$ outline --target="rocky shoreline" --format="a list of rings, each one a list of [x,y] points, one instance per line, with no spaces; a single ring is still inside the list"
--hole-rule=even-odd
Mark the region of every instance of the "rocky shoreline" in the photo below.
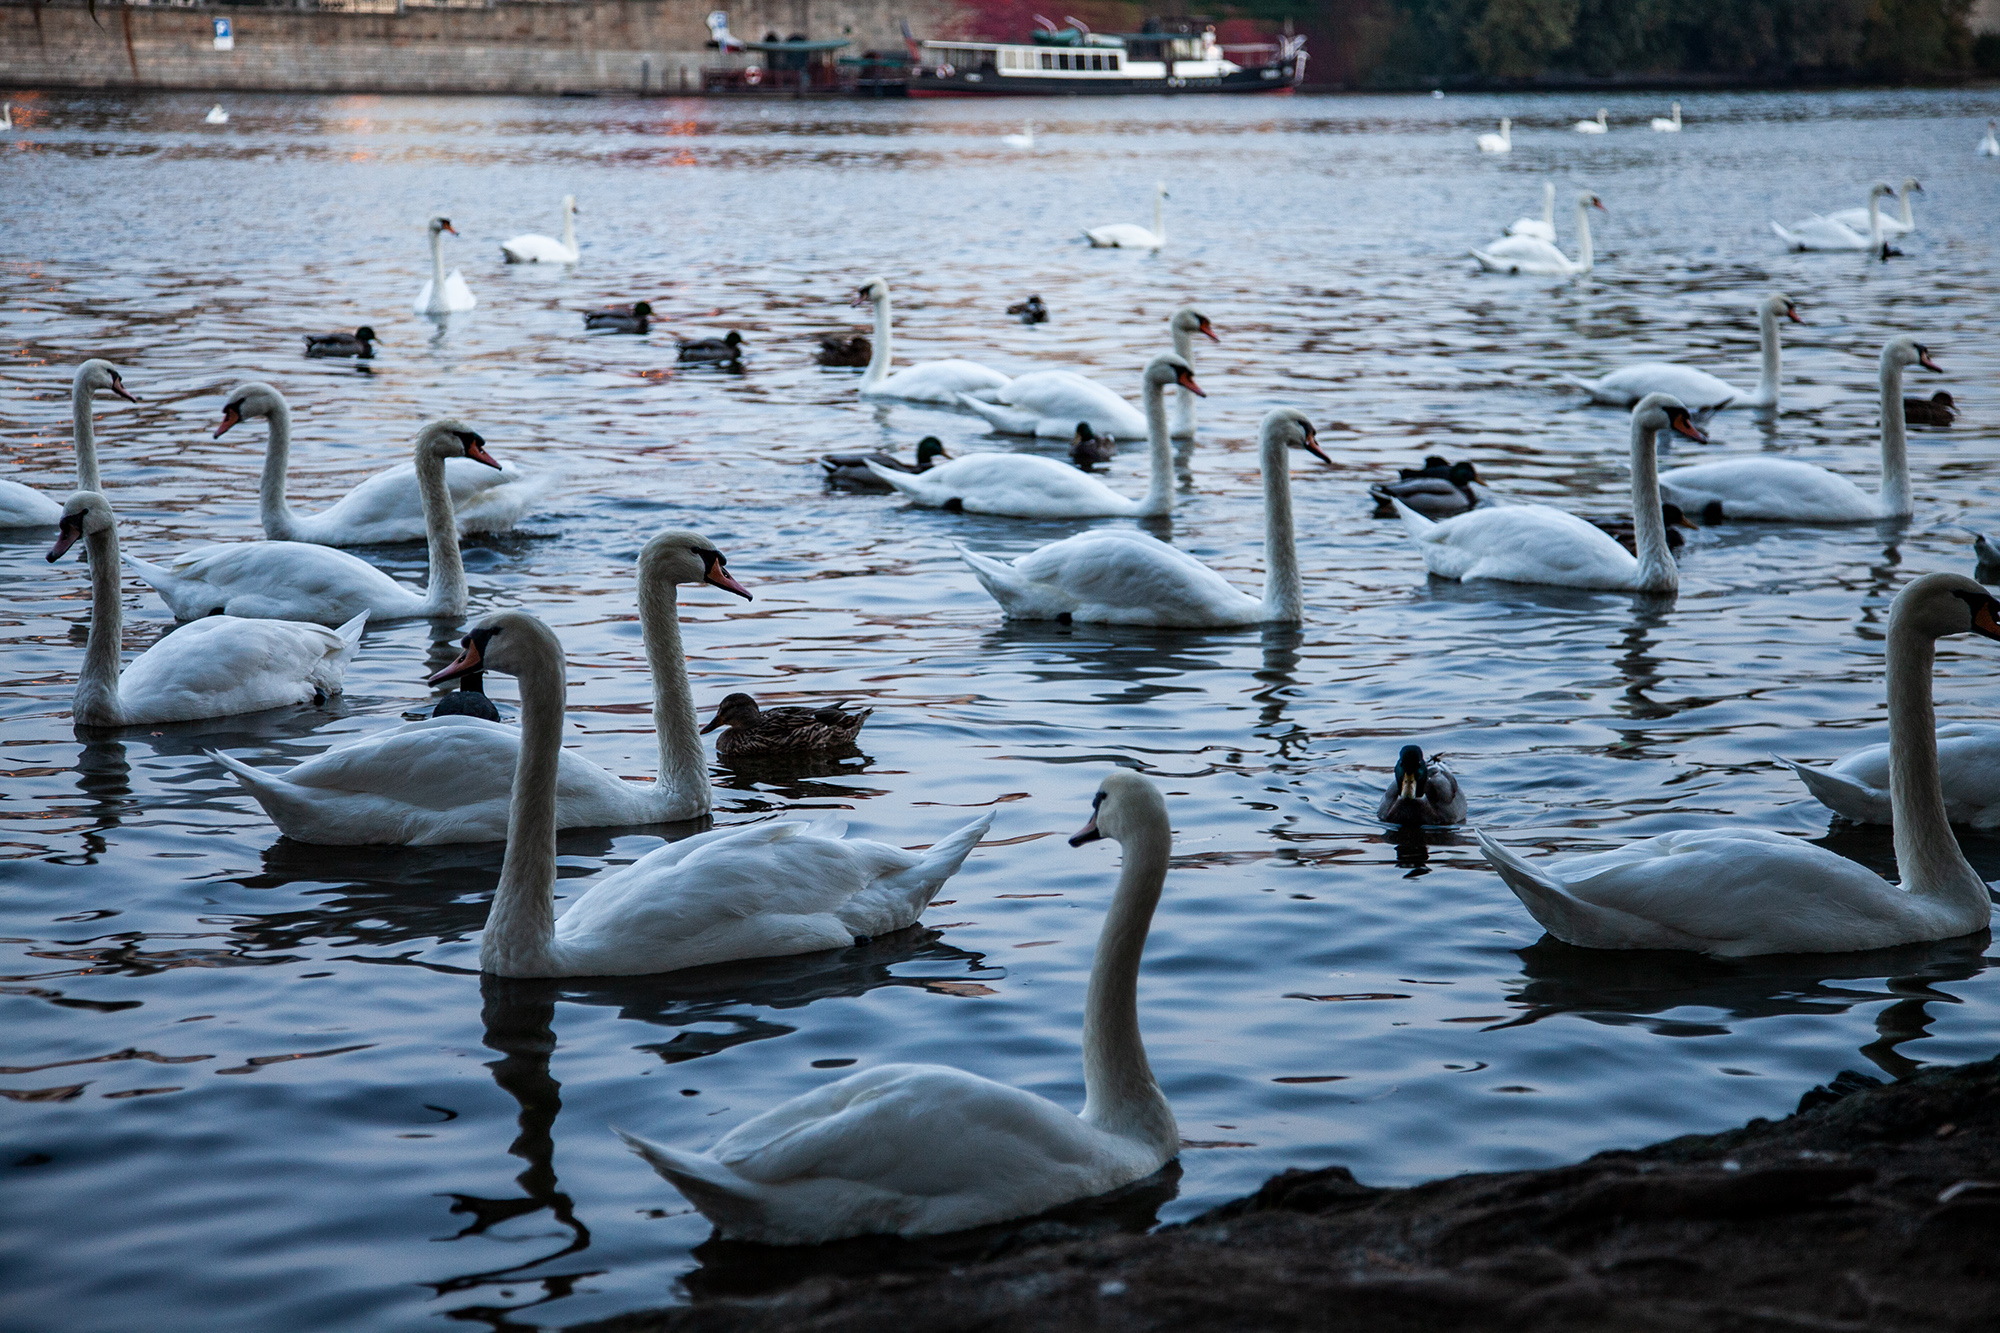
[[[1806,1094],[1798,1114],[1717,1134],[1680,1138],[1555,1169],[1460,1176],[1403,1189],[1368,1188],[1342,1168],[1281,1173],[1251,1195],[1175,1227],[1127,1235],[1115,1208],[933,1243],[865,1242],[795,1253],[711,1242],[700,1251],[704,1272],[689,1279],[694,1305],[628,1315],[581,1327],[576,1333],[716,1333],[784,1328],[789,1333],[910,1333],[914,1330],[1366,1330],[1370,1333],[1604,1330],[1810,1330],[1826,1333],[2000,1329],[2000,1060],[1932,1070],[1885,1087],[1851,1074]]]

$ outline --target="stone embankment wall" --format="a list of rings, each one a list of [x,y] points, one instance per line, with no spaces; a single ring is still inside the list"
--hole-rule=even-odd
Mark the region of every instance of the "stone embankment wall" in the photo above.
[[[20,88],[128,88],[266,91],[460,93],[642,92],[699,91],[702,67],[744,62],[706,49],[708,12],[727,11],[734,35],[747,39],[802,33],[814,40],[848,38],[852,55],[868,49],[902,50],[901,20],[921,37],[950,35],[958,19],[958,0],[576,0],[571,3],[499,3],[490,8],[409,8],[403,13],[347,13],[213,6],[124,5],[98,0],[94,17],[83,3],[0,3],[0,86]],[[234,29],[234,50],[215,50],[212,19],[228,17]]]

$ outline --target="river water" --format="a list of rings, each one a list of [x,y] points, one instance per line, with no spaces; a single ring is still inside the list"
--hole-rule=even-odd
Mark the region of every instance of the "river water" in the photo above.
[[[1790,1111],[1803,1091],[1848,1067],[1880,1076],[1993,1054],[2000,999],[1982,937],[1889,954],[1738,962],[1594,954],[1549,943],[1461,833],[1397,839],[1371,818],[1398,746],[1411,739],[1452,756],[1480,825],[1537,848],[1598,849],[1675,827],[1754,823],[1889,867],[1885,833],[1836,827],[1769,754],[1827,758],[1883,737],[1881,630],[1894,591],[1918,571],[1971,568],[1963,524],[2000,523],[1998,165],[1972,155],[1990,96],[1897,92],[1684,96],[1685,133],[1647,132],[1667,98],[1614,98],[1609,136],[1568,133],[1601,98],[1326,98],[909,105],[232,97],[226,127],[200,123],[211,97],[25,97],[0,154],[0,474],[67,491],[69,373],[85,355],[112,358],[143,403],[101,405],[105,481],[135,555],[255,534],[261,428],[208,437],[227,388],[254,377],[280,385],[296,411],[293,500],[310,511],[405,452],[419,422],[449,410],[551,488],[521,533],[469,543],[474,609],[527,606],[558,629],[571,657],[572,743],[614,772],[650,777],[654,760],[630,575],[638,547],[668,525],[708,533],[758,600],[694,593],[682,602],[697,699],[866,700],[865,758],[814,776],[716,774],[718,823],[834,809],[860,834],[920,845],[998,802],[994,831],[914,932],[846,952],[676,977],[483,985],[475,953],[500,849],[331,850],[285,842],[205,750],[274,765],[398,721],[461,626],[407,623],[370,632],[337,706],[79,737],[68,716],[88,597],[79,565],[44,563],[47,532],[0,539],[0,1034],[0,1212],[11,1326],[349,1329],[558,1325],[764,1282],[805,1262],[706,1247],[707,1225],[614,1139],[612,1124],[697,1148],[781,1099],[884,1060],[948,1061],[1080,1107],[1078,1015],[1116,849],[1065,844],[1112,764],[1148,772],[1169,794],[1178,854],[1147,952],[1140,1000],[1151,1057],[1190,1141],[1177,1178],[1127,1204],[1124,1225],[1189,1217],[1290,1166],[1346,1165],[1374,1184],[1543,1164]],[[1254,426],[1274,404],[1308,411],[1335,466],[1297,462],[1305,627],[1199,635],[1003,624],[952,546],[1015,553],[1083,526],[957,516],[823,489],[814,458],[831,448],[1014,447],[957,413],[858,404],[853,372],[813,364],[814,333],[864,327],[847,294],[877,271],[896,287],[899,357],[1080,364],[1131,395],[1174,306],[1198,299],[1223,340],[1199,353],[1206,400],[1170,538],[1252,589],[1262,569]],[[1727,527],[1693,535],[1677,600],[1428,582],[1398,525],[1371,518],[1365,484],[1432,451],[1471,458],[1497,487],[1599,513],[1622,509],[1626,421],[1555,378],[1669,354],[1754,382],[1756,298],[1781,288],[1799,302],[1780,414],[1726,413],[1675,458],[1780,450],[1873,483],[1878,349],[1896,332],[1922,337],[1966,414],[1954,430],[1913,432],[1916,519],[1882,528]],[[1543,179],[1598,191],[1596,274],[1572,283],[1479,275],[1465,250],[1539,205]],[[1904,258],[1785,254],[1766,223],[1860,202],[1869,182],[1923,181]],[[478,309],[438,327],[411,314],[430,212],[448,213]],[[505,268],[498,241],[556,227],[563,193],[579,197],[583,261],[571,271]],[[1941,644],[1940,714],[1991,717],[1993,645]],[[566,834],[566,874],[629,861],[685,827]],[[1154,181],[1171,189],[1162,254],[1087,250],[1082,226],[1149,219]],[[676,369],[671,338],[736,329],[752,348],[742,374]],[[299,334],[367,322],[384,337],[372,367],[302,359]],[[663,317],[650,338],[584,336],[579,308],[644,297]],[[126,579],[128,651],[170,627],[155,596]],[[1483,157],[1472,139],[1511,114],[1516,151]],[[1033,291],[1054,317],[1029,329],[1001,312]],[[1110,483],[1142,490],[1144,449],[1126,448]],[[417,548],[376,548],[371,559],[420,580]],[[1967,837],[1975,864],[2000,879],[2000,842]],[[999,140],[1031,115],[1041,144],[1024,153]]]

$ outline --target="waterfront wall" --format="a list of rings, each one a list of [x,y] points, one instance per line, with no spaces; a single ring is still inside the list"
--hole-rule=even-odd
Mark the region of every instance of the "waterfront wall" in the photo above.
[[[20,88],[121,88],[344,92],[472,93],[641,92],[675,92],[700,90],[702,67],[745,61],[706,49],[708,12],[722,8],[739,38],[802,33],[814,39],[848,38],[853,55],[869,49],[902,50],[899,22],[906,19],[919,36],[952,35],[959,21],[958,0],[577,0],[572,3],[497,3],[489,8],[409,8],[404,12],[345,13],[218,6],[121,5],[99,0],[94,17],[84,4],[5,2],[0,4],[0,86]],[[235,29],[233,50],[215,50],[212,19],[227,17]]]

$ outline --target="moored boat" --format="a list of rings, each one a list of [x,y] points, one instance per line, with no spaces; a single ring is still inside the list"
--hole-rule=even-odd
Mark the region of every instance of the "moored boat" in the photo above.
[[[1225,48],[1217,43],[1215,29],[1203,19],[1149,18],[1139,33],[1095,34],[1073,17],[1062,29],[1037,16],[1041,28],[1025,42],[927,40],[914,44],[915,65],[909,73],[909,97],[1292,92],[1302,81],[1307,60],[1303,37],[1285,36],[1274,45]],[[1248,63],[1237,63],[1229,54],[1243,56]]]

